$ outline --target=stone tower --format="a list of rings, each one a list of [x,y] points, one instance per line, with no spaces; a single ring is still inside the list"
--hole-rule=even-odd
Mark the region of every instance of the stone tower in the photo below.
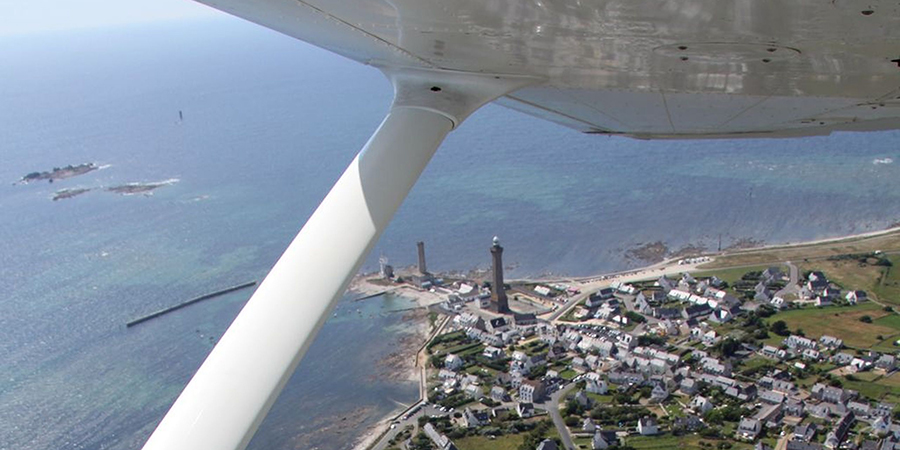
[[[493,244],[491,248],[493,270],[492,301],[496,306],[497,311],[501,313],[509,313],[508,299],[505,291],[503,274],[502,257],[503,249],[500,245],[499,238],[495,236],[493,239]]]
[[[420,241],[417,242],[418,256],[418,267],[419,273],[424,275],[428,273],[426,265],[425,254],[424,242]]]

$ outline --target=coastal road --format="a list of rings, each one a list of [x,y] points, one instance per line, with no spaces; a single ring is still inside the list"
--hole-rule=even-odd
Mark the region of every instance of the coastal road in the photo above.
[[[558,408],[559,400],[575,388],[576,383],[571,383],[561,389],[550,395],[550,399],[543,405],[548,412],[559,434],[565,449],[573,450],[577,448],[573,442],[571,436]]]
[[[430,332],[428,337],[416,353],[416,367],[419,374],[419,383],[420,399],[414,405],[427,400],[427,377],[426,369],[428,361],[426,350],[427,343],[432,341],[434,337],[441,333],[450,321],[452,317],[448,316],[442,319],[435,329]],[[438,415],[442,416],[452,414],[449,412],[443,412],[433,406],[429,405],[421,408],[420,411],[405,420],[399,418],[395,421],[396,425],[393,429],[389,429],[376,444],[370,447],[370,450],[384,450],[387,446],[389,441],[403,430],[408,425],[417,426],[418,417],[425,415]]]
[[[572,309],[581,301],[600,288],[607,287],[615,281],[626,283],[642,280],[655,279],[665,275],[680,274],[686,272],[698,271],[698,265],[710,262],[686,264],[677,264],[677,260],[668,260],[640,269],[636,269],[607,275],[571,280],[570,281],[578,284],[581,293],[571,298],[561,307],[546,319],[550,321],[555,321]]]
[[[396,423],[394,428],[387,431],[375,445],[369,447],[369,450],[385,450],[388,446],[389,441],[405,429],[409,425],[416,427],[418,426],[418,418],[424,415],[431,416],[446,416],[452,414],[451,412],[443,412],[431,405],[419,409],[419,411],[405,420],[399,418],[391,423]],[[417,434],[414,427],[413,435]]]

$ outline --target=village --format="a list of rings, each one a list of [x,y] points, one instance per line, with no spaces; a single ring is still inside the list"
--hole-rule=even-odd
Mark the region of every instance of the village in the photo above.
[[[419,272],[403,282],[442,293],[446,299],[431,309],[445,318],[424,349],[423,399],[399,416],[374,448],[407,449],[616,449],[687,448],[804,450],[841,449],[888,450],[900,447],[900,374],[896,371],[900,317],[892,306],[830,279],[819,270],[802,271],[794,264],[680,273],[625,281],[617,279],[576,283],[504,283],[502,272],[502,248],[494,238],[494,270],[490,280],[438,279],[426,271],[421,243]],[[886,256],[875,253],[851,256],[867,264],[892,264]],[[872,329],[883,333],[874,337],[864,334]]]

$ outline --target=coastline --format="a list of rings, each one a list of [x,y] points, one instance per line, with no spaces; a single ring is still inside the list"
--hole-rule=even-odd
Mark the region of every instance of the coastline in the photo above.
[[[413,383],[419,383],[421,369],[418,365],[418,353],[428,340],[432,330],[429,322],[427,306],[434,303],[441,296],[426,291],[422,292],[410,289],[389,289],[388,293],[416,301],[416,308],[400,312],[404,315],[401,321],[404,327],[397,338],[397,349],[378,364],[376,372],[373,376]],[[376,423],[369,427],[353,442],[352,449],[362,450],[370,448],[389,428],[391,420],[414,403],[421,400],[417,397],[409,406],[396,401],[397,407],[379,419]],[[354,277],[349,291],[363,297],[380,293],[379,286],[366,282],[364,273]],[[357,301],[369,301],[367,298]]]

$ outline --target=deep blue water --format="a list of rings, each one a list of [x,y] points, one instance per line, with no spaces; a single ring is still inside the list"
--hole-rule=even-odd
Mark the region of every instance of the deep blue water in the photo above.
[[[136,316],[224,286],[262,277],[380,121],[390,102],[390,86],[377,71],[239,20],[220,21],[2,38],[0,47],[0,305],[0,449],[138,448],[153,427],[249,295],[246,291],[203,303],[126,331],[123,323]],[[416,240],[426,240],[429,266],[434,271],[486,267],[491,236],[500,235],[512,276],[551,272],[578,275],[622,269],[639,263],[622,257],[627,248],[660,240],[674,250],[690,243],[714,248],[721,233],[724,246],[743,238],[772,243],[825,237],[885,228],[900,217],[898,164],[874,164],[875,159],[890,158],[900,163],[900,133],[847,134],[795,140],[651,142],[584,135],[489,104],[448,137],[369,259],[369,270],[382,252],[397,266],[414,263]],[[370,423],[416,393],[415,385],[372,378],[371,366],[393,348],[403,326],[403,298],[367,302],[363,314],[355,314],[356,304],[342,303],[338,320],[329,321],[253,443],[253,448],[346,447],[356,434],[309,433],[325,419],[366,407]],[[95,187],[179,178],[150,197],[93,192],[55,203],[49,198],[63,187]],[[87,160],[111,167],[53,184],[12,185],[25,173]],[[356,346],[365,351],[349,354],[340,350]]]

